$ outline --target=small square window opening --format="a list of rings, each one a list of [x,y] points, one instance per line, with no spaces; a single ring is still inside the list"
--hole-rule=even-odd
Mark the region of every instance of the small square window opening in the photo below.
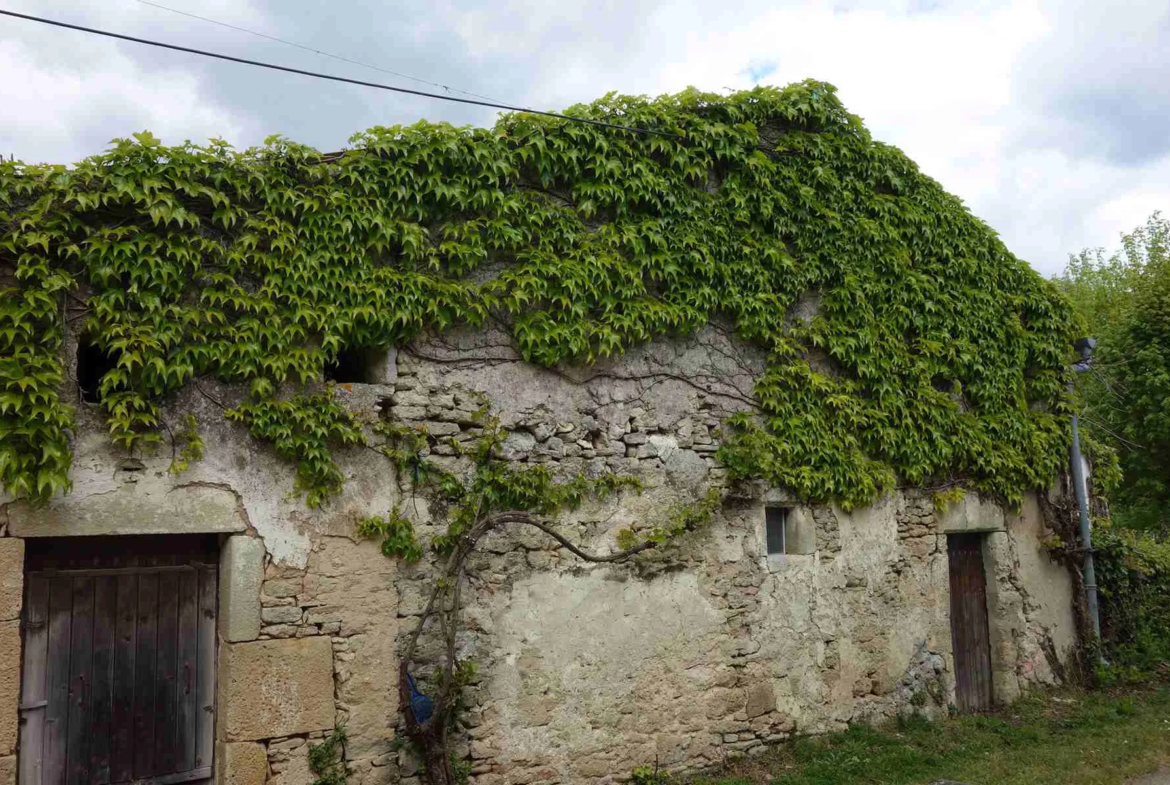
[[[788,514],[788,509],[783,507],[765,507],[765,522],[766,550],[768,555],[782,554],[786,553],[787,540],[786,529]]]
[[[396,374],[396,354],[394,349],[381,349],[374,347],[346,347],[339,350],[335,358],[326,362],[324,368],[324,380],[344,384],[391,384]]]
[[[327,361],[325,367],[325,380],[340,383],[366,383],[369,374],[368,367],[368,353],[359,349],[341,349],[333,361]]]

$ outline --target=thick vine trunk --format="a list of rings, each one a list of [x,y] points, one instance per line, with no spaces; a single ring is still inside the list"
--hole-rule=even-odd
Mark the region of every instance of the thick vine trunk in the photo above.
[[[656,542],[648,541],[629,549],[602,556],[586,553],[531,513],[516,511],[491,514],[480,520],[463,535],[453,550],[406,647],[400,666],[400,702],[405,720],[407,734],[423,759],[427,785],[455,785],[456,779],[447,742],[448,730],[460,697],[460,686],[454,677],[456,663],[455,650],[460,600],[459,585],[463,575],[463,565],[482,537],[496,527],[511,523],[521,523],[534,527],[556,540],[559,545],[585,561],[596,563],[611,563],[623,561],[638,553],[656,547]],[[441,678],[437,680],[437,692],[432,696],[434,703],[433,715],[424,722],[418,722],[411,707],[409,671],[423,627],[432,616],[438,617],[444,632],[447,655]]]
[[[422,760],[425,778],[429,785],[455,785],[456,781],[446,740],[446,731],[449,721],[450,712],[445,701],[436,706],[435,714],[425,723],[420,723],[416,720],[411,705],[411,692],[408,679],[407,662],[400,663],[400,698],[403,714],[406,721],[406,731]]]
[[[437,740],[433,743],[429,743],[424,747],[423,752],[426,779],[429,785],[456,785],[456,779],[451,765],[450,756],[441,740]]]

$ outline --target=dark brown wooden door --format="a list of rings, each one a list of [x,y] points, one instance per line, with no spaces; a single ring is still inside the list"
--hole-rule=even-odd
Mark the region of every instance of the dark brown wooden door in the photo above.
[[[29,570],[27,577],[25,649],[21,707],[20,785],[110,785],[126,782],[178,783],[211,777],[214,735],[216,566],[198,558],[154,557],[118,560],[136,566],[108,567],[109,559],[90,559],[103,566],[92,569],[68,566]]]
[[[982,554],[983,534],[952,534],[948,536],[948,545],[951,623],[956,675],[956,698],[959,709],[966,711],[980,711],[990,709],[992,701],[991,668],[985,574]]]

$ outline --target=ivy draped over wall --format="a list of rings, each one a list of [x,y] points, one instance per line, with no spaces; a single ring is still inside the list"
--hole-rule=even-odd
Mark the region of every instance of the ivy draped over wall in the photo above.
[[[690,91],[655,99],[611,95],[569,113],[670,133],[643,135],[521,114],[505,116],[490,130],[425,123],[360,132],[346,152],[329,156],[278,137],[242,153],[221,142],[165,148],[144,132],[72,167],[0,162],[0,474],[7,492],[41,502],[68,488],[70,409],[63,401],[62,343],[66,318],[118,362],[99,385],[112,439],[132,451],[158,439],[160,402],[200,376],[249,385],[249,398],[231,414],[299,465],[298,483],[315,505],[341,486],[329,447],[362,439],[356,424],[327,394],[278,396],[278,388],[321,380],[324,365],[344,347],[390,347],[424,332],[499,318],[507,323],[524,358],[535,363],[591,362],[657,336],[690,333],[716,317],[728,319],[742,338],[767,348],[768,363],[754,390],[762,416],[732,420],[720,456],[735,478],[761,478],[808,498],[863,504],[891,483],[964,482],[1011,499],[1051,481],[1064,457],[1063,368],[1071,326],[1070,310],[1050,285],[1008,252],[997,236],[896,149],[874,141],[826,83],[808,82],[723,96]]]

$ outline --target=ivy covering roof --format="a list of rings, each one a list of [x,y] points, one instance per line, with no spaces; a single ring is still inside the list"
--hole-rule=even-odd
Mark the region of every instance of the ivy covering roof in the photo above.
[[[360,132],[342,154],[326,155],[278,137],[242,153],[222,142],[166,147],[144,132],[72,167],[0,162],[0,477],[7,492],[40,501],[68,488],[70,410],[61,353],[65,320],[118,360],[100,386],[113,441],[135,451],[158,439],[160,403],[200,376],[249,385],[249,399],[231,414],[298,464],[298,483],[317,504],[341,485],[329,446],[362,439],[359,428],[327,395],[276,396],[282,384],[320,381],[324,365],[344,347],[398,346],[422,332],[504,316],[523,357],[537,364],[588,363],[658,336],[689,334],[717,317],[767,351],[768,362],[754,389],[761,416],[733,418],[719,456],[735,478],[760,478],[807,498],[864,504],[893,483],[964,484],[1014,500],[1055,478],[1067,445],[1061,419],[1070,310],[1051,285],[1008,251],[996,234],[895,148],[875,141],[825,83],[809,82],[724,95],[688,91],[655,99],[611,95],[567,113],[668,133],[639,134],[524,114],[506,115],[491,129],[425,123]],[[791,317],[798,300],[819,304],[811,322]]]

